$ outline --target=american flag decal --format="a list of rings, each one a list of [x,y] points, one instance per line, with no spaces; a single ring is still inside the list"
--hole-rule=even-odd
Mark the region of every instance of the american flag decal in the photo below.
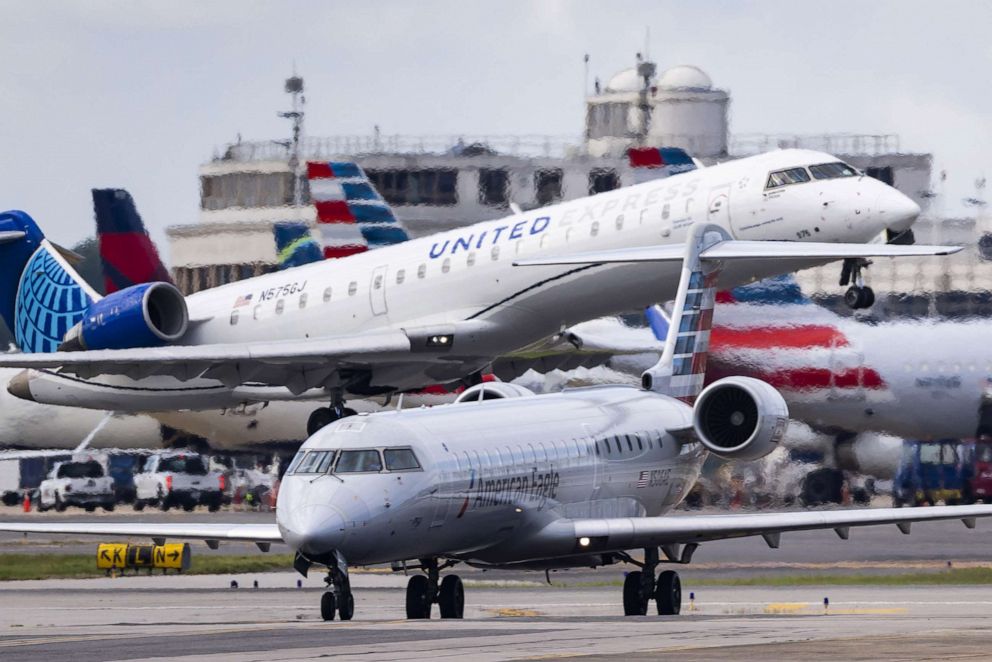
[[[240,307],[247,305],[251,302],[253,294],[248,294],[246,295],[242,295],[237,298],[234,305],[235,308]]]
[[[636,488],[643,488],[648,486],[650,473],[649,471],[642,471],[639,473],[639,477],[636,483]]]

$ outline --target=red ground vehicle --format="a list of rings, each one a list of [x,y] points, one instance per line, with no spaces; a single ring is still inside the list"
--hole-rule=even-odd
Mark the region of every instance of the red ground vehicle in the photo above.
[[[992,437],[983,436],[970,446],[966,456],[971,466],[971,471],[965,501],[969,503],[977,502],[992,503]]]

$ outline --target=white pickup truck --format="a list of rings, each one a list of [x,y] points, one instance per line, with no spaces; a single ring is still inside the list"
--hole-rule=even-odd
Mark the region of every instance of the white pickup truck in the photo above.
[[[61,512],[71,505],[82,507],[91,512],[99,506],[110,512],[114,509],[116,499],[113,478],[107,475],[102,465],[97,460],[61,462],[55,465],[47,478],[40,483],[39,490],[38,511],[44,511],[53,508]]]
[[[222,503],[226,479],[221,472],[209,471],[207,459],[192,452],[168,452],[155,454],[148,457],[141,472],[134,476],[135,494],[134,508],[140,511],[146,506],[157,506],[164,510],[174,507],[181,507],[190,512],[198,505],[207,505],[210,511],[216,511]]]

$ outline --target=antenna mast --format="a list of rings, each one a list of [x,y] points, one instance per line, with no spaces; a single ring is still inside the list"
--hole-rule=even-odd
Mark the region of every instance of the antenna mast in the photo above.
[[[304,87],[303,78],[296,75],[294,66],[294,75],[285,81],[284,90],[292,96],[292,111],[278,113],[279,117],[290,119],[292,123],[292,137],[288,146],[290,152],[288,165],[293,175],[293,206],[298,209],[302,204],[302,192],[300,184],[301,175],[300,168],[300,144],[303,128],[305,99],[303,95]]]

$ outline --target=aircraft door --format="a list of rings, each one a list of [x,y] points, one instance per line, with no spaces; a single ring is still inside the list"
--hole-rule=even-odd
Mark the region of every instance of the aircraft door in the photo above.
[[[707,206],[707,222],[717,224],[731,231],[730,218],[730,210],[729,199],[731,187],[728,183],[728,185],[717,187],[710,190]]]
[[[375,268],[372,274],[370,286],[370,296],[371,310],[373,315],[381,315],[387,312],[387,307],[385,295],[388,265],[382,265]]]

